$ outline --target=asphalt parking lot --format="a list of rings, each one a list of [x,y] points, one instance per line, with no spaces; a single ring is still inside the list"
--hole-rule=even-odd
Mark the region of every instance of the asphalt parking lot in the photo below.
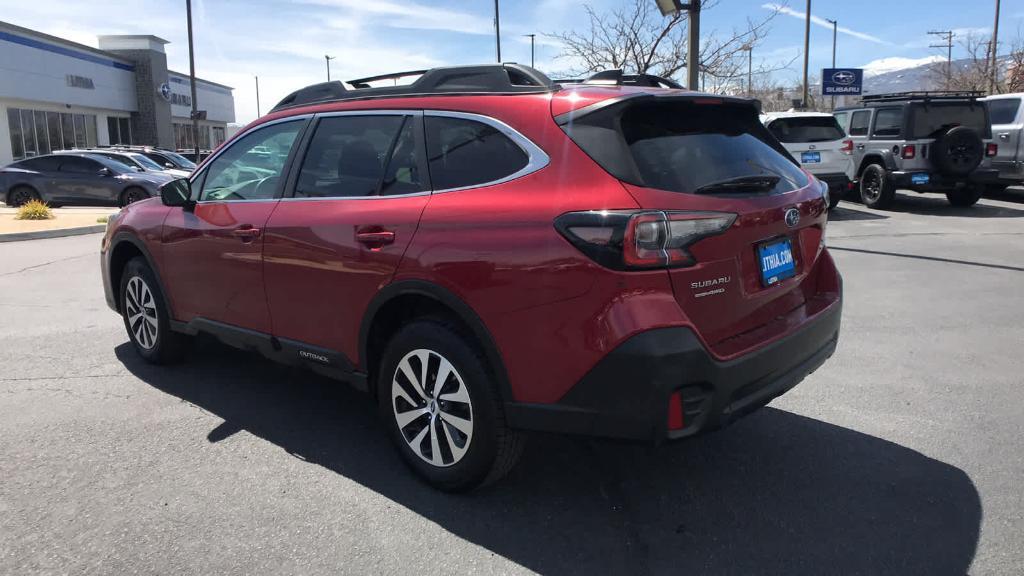
[[[0,573],[385,574],[429,573],[664,574],[1021,574],[1024,563],[1024,189],[1012,190],[971,209],[951,209],[942,197],[905,194],[894,211],[877,212],[843,202],[827,232],[847,288],[843,332],[837,356],[788,395],[722,432],[661,448],[547,436],[533,437],[518,468],[503,483],[463,497],[437,493],[411,478],[381,432],[367,399],[347,387],[202,340],[187,363],[164,370],[143,364],[132,352],[120,320],[103,302],[98,265],[99,235],[4,244],[0,263]]]

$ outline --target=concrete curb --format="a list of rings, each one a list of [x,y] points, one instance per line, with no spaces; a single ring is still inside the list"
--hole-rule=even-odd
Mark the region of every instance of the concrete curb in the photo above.
[[[97,233],[103,233],[106,229],[106,224],[98,224],[96,225],[71,228],[47,230],[27,232],[0,234],[0,243],[7,242],[42,239],[81,235]]]

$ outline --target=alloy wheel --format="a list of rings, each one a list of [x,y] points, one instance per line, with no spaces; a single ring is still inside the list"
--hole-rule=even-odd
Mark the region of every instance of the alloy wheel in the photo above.
[[[460,461],[466,453],[472,440],[474,419],[472,404],[467,387],[455,367],[442,355],[432,350],[418,349],[407,353],[398,365],[392,378],[391,404],[396,423],[403,438],[411,450],[425,462],[438,467],[448,467]]]
[[[871,201],[875,200],[880,196],[881,180],[877,175],[872,172],[865,176],[864,190],[866,194],[865,194]]]
[[[156,343],[158,323],[158,319],[155,300],[152,292],[144,280],[139,275],[130,279],[126,287],[125,304],[128,323],[137,344],[147,350],[152,349]]]
[[[34,195],[31,190],[24,188],[19,188],[13,191],[11,201],[11,206],[20,206],[34,199]]]

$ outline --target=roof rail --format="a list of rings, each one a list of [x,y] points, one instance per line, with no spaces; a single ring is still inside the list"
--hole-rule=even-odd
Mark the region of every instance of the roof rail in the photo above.
[[[905,100],[938,100],[961,99],[974,99],[984,97],[986,93],[982,91],[909,91],[892,93],[863,95],[861,101],[864,102],[881,102]]]
[[[497,94],[550,92],[559,89],[558,85],[542,73],[530,67],[513,63],[448,67],[394,73],[357,79],[348,82],[352,89],[347,89],[338,81],[315,84],[301,89],[285,97],[270,112],[307,104],[378,97],[493,93]],[[369,83],[382,80],[395,80],[416,75],[420,77],[410,84],[399,86],[371,87]]]
[[[670,79],[650,74],[624,74],[621,69],[612,69],[598,72],[585,79],[569,79],[555,80],[556,83],[567,83],[622,86],[622,85],[665,88],[683,89],[682,85]]]

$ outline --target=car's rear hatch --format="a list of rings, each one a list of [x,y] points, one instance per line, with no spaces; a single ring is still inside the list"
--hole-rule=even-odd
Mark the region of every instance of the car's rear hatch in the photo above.
[[[748,100],[713,97],[677,91],[635,95],[555,117],[567,134],[604,169],[620,180],[642,208],[684,219],[702,213],[736,214],[729,228],[703,237],[685,248],[690,261],[678,266],[667,266],[677,302],[714,353],[724,358],[763,343],[801,317],[800,310],[816,292],[814,278],[807,279],[821,250],[827,208],[820,184],[799,168],[760,122],[755,104]]]
[[[845,134],[834,117],[830,115],[807,115],[776,118],[767,124],[769,130],[785,147],[804,169],[814,174],[823,174],[846,173],[851,157],[842,151]]]

